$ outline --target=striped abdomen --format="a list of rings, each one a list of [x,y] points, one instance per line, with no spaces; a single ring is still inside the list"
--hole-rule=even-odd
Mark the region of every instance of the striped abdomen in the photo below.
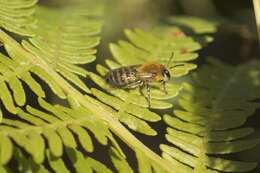
[[[105,79],[107,83],[114,87],[123,88],[134,88],[139,86],[143,84],[143,82],[138,78],[137,73],[137,67],[139,67],[139,65],[134,65],[136,66],[131,66],[118,68],[110,71],[106,74]]]

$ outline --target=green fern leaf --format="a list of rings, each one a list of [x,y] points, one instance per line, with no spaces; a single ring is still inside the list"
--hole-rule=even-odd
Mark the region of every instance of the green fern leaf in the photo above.
[[[15,103],[20,106],[24,105],[26,101],[25,94],[21,81],[24,81],[38,97],[45,97],[45,93],[40,85],[30,74],[35,74],[45,81],[46,81],[48,85],[52,88],[55,93],[62,98],[66,97],[61,88],[57,86],[52,78],[44,71],[35,65],[30,64],[29,60],[21,57],[16,50],[11,50],[8,45],[5,45],[9,54],[13,59],[11,59],[0,53],[0,63],[5,68],[1,68],[1,90],[3,91],[0,97],[5,106],[7,110],[13,113],[17,113]],[[10,86],[11,91],[8,89],[7,84]],[[14,100],[12,99],[12,95],[14,96]]]
[[[35,9],[35,5],[37,2],[37,0],[14,0],[10,1],[6,0],[2,0],[0,3],[0,27],[1,27],[7,30],[21,35],[28,36],[33,36],[34,34],[31,28],[36,22],[36,20],[33,16]]]
[[[104,123],[100,121],[93,116],[87,116],[83,108],[79,108],[76,110],[70,109],[59,105],[53,106],[40,99],[39,103],[48,113],[43,112],[27,105],[27,113],[20,109],[19,110],[17,115],[21,120],[16,120],[4,119],[0,126],[1,142],[0,140],[1,156],[1,163],[6,164],[11,158],[14,145],[11,139],[17,143],[21,147],[25,149],[28,153],[32,155],[33,159],[36,163],[42,163],[45,157],[45,152],[46,146],[43,138],[45,138],[50,149],[51,154],[56,157],[61,157],[63,150],[63,144],[67,147],[72,148],[76,148],[77,144],[75,141],[76,139],[72,133],[77,136],[82,147],[88,152],[92,152],[93,150],[92,140],[85,128],[89,129],[95,136],[100,143],[106,145],[108,136],[111,138],[110,132]]]
[[[92,89],[92,93],[99,99],[104,103],[108,104],[118,111],[117,115],[118,115],[119,120],[125,124],[131,129],[147,135],[154,135],[158,134],[144,121],[149,121],[151,122],[158,121],[162,118],[161,117],[153,112],[149,111],[149,110],[135,105],[130,103],[128,104],[117,98],[104,93],[98,90],[94,89]]]
[[[2,173],[6,173],[10,172],[10,170],[2,166],[0,168],[0,172]]]
[[[39,23],[35,29],[36,36],[28,41],[23,41],[23,46],[35,56],[39,57],[47,63],[51,64],[54,69],[67,79],[86,92],[90,92],[87,86],[82,82],[78,76],[79,75],[85,77],[87,72],[74,64],[84,64],[89,63],[95,60],[95,56],[96,50],[93,48],[99,44],[99,37],[96,35],[101,31],[102,20],[98,18],[102,13],[101,6],[90,6],[92,3],[87,3],[83,5],[72,7],[65,7],[61,9],[51,9],[43,7],[37,8],[36,15],[39,19]],[[86,8],[90,9],[92,8],[93,12],[85,11]]]
[[[66,151],[72,163],[73,162],[75,163],[73,164],[76,171],[76,172],[81,173],[92,173],[93,171],[97,172],[108,173],[112,173],[112,171],[100,162],[91,158],[92,157],[86,157],[80,152],[76,150],[71,149],[67,149]]]
[[[106,61],[108,66],[112,69],[122,66],[126,66],[136,64],[140,64],[145,63],[151,61],[157,61],[160,63],[166,64],[168,60],[173,51],[176,55],[174,61],[169,66],[175,65],[181,63],[182,61],[183,66],[172,69],[172,76],[177,77],[183,76],[196,67],[196,65],[188,63],[183,63],[185,61],[190,61],[196,58],[198,54],[191,52],[201,48],[200,45],[190,38],[183,34],[182,38],[178,38],[170,37],[171,32],[176,32],[177,28],[171,27],[173,28],[167,28],[161,29],[161,33],[155,32],[147,32],[137,29],[133,31],[129,30],[126,30],[126,34],[129,39],[131,43],[124,41],[119,41],[119,45],[113,44],[109,46],[114,57],[119,64],[112,61]],[[119,89],[114,89],[107,85],[102,78],[93,73],[89,73],[89,77],[97,84],[113,95],[121,99],[126,102],[134,104],[143,107],[148,107],[147,100],[143,96],[138,90],[133,90],[129,92]],[[171,103],[160,100],[169,99],[175,97],[182,88],[181,84],[168,84],[167,87],[170,93],[166,95],[157,88],[161,86],[154,86],[151,90],[151,108],[162,109],[166,109],[171,107]],[[99,65],[97,67],[98,72],[103,76],[109,70]],[[179,29],[178,32],[182,32]],[[145,90],[143,93],[146,94]]]
[[[175,55],[174,60],[169,66],[181,63],[184,65],[183,66],[177,67],[172,70],[172,77],[179,77],[187,74],[192,69],[196,68],[196,64],[189,63],[185,62],[197,59],[197,54],[193,52],[201,48],[200,44],[195,41],[186,35],[179,29],[175,27],[160,27],[162,28],[157,28],[150,32],[146,32],[138,29],[132,31],[130,30],[126,30],[126,34],[130,41],[131,42],[119,41],[119,45],[113,44],[110,45],[111,51],[117,63],[111,60],[105,60],[110,69],[119,68],[117,67],[145,63],[151,61],[156,61],[165,64],[167,63],[173,51]],[[137,89],[128,91],[121,89],[113,88],[104,81],[104,75],[110,70],[102,66],[97,64],[97,71],[99,72],[100,76],[89,71],[88,75],[95,83],[105,90],[108,94],[92,88],[92,94],[96,96],[102,102],[109,105],[118,111],[117,116],[122,123],[127,125],[130,129],[148,135],[155,135],[158,133],[152,129],[146,121],[156,122],[162,119],[158,115],[144,108],[148,106],[147,100],[144,96],[148,95],[145,89],[141,92]],[[182,88],[182,83],[167,83],[166,86],[168,93],[167,95],[161,91],[159,84],[154,84],[151,90],[151,108],[160,109],[172,108],[172,103],[165,101],[178,95],[178,94]],[[176,37],[170,35],[175,32],[183,33],[183,35]]]
[[[260,64],[257,60],[237,67],[226,65],[214,59],[209,59],[209,64],[201,68],[194,76],[194,85],[185,84],[185,92],[178,101],[182,109],[174,110],[175,117],[168,115],[164,115],[164,121],[170,126],[167,130],[166,139],[175,146],[170,146],[163,144],[160,146],[163,153],[163,157],[171,161],[176,160],[173,162],[184,167],[191,166],[195,171],[202,172],[246,172],[256,168],[256,163],[250,162],[237,161],[227,160],[219,157],[216,155],[230,154],[246,150],[256,146],[260,141],[260,139],[243,139],[254,132],[251,128],[241,128],[240,126],[244,124],[246,120],[260,105],[250,101],[259,97],[259,84],[257,84],[259,71],[258,68]]]
[[[49,150],[46,150],[46,154],[48,159],[48,163],[49,163],[51,168],[57,173],[69,173],[71,172],[67,169],[69,168],[66,168],[65,164],[61,158],[53,156]]]
[[[31,158],[27,158],[25,157],[20,149],[16,148],[14,151],[14,155],[16,160],[18,163],[18,164],[17,168],[19,172],[38,173],[49,173],[49,172],[44,166],[36,164]]]
[[[136,151],[136,155],[138,163],[138,169],[139,173],[148,173],[152,172],[159,173],[165,173],[165,172],[161,167],[156,164],[156,162],[152,162],[149,158],[143,156],[142,152],[138,151]]]
[[[187,27],[193,31],[193,32],[197,34],[214,33],[217,31],[217,28],[220,22],[220,19],[216,20],[212,19],[203,19],[198,17],[190,16],[172,16],[174,17],[170,17],[168,21],[172,24],[176,24],[178,26],[182,26]]]
[[[174,51],[175,60],[168,65],[170,66],[178,64],[178,62],[189,61],[197,58],[197,54],[192,52],[201,48],[199,44],[191,38],[185,35],[182,31],[177,31],[184,34],[179,38],[173,37],[169,37],[172,32],[176,32],[176,28],[172,27],[173,28],[159,28],[161,32],[158,33],[158,29],[155,27],[155,31],[147,32],[137,29],[133,30],[135,31],[127,30],[125,31],[126,35],[131,42],[130,43],[123,41],[119,41],[118,45],[112,43],[110,46],[111,51],[114,56],[115,60],[122,65],[127,66],[127,65],[140,64],[145,63],[151,61],[157,61],[163,64],[167,64],[169,58]],[[172,69],[173,77],[175,74],[174,69]],[[182,75],[181,73],[177,76]]]
[[[110,156],[113,163],[116,169],[119,173],[133,173],[133,172],[132,168],[131,168],[126,160],[116,149],[112,147],[111,149],[110,147]]]
[[[13,48],[12,46],[6,43],[4,45],[11,59],[0,53],[1,78],[0,83],[1,93],[0,98],[9,112],[17,114],[16,105],[23,106],[26,102],[26,98],[21,81],[25,82],[36,95],[40,97],[45,97],[45,93],[40,85],[32,76],[33,73],[46,82],[55,94],[62,98],[66,97],[63,91],[55,82],[49,74],[37,65],[37,61],[39,61],[39,57],[45,63],[50,64],[58,72],[70,81],[86,92],[90,92],[87,86],[82,82],[78,76],[79,75],[84,77],[87,73],[84,69],[77,66],[74,64],[81,64],[90,62],[95,59],[94,55],[95,51],[94,47],[99,43],[99,38],[95,35],[100,32],[102,21],[98,18],[101,14],[101,5],[93,6],[92,11],[84,11],[85,6],[61,9],[62,10],[52,10],[41,7],[37,7],[36,16],[39,21],[37,25],[34,29],[35,37],[21,43],[34,56],[38,58],[38,60],[34,58],[24,56],[23,52]],[[49,21],[61,21],[55,25]],[[66,14],[68,10],[71,15],[70,19]],[[77,28],[75,22],[82,24],[82,26],[77,24]],[[61,33],[62,35],[54,34],[56,33]],[[11,90],[7,89],[9,85]],[[97,16],[93,20],[93,16]],[[11,98],[13,94],[14,99]],[[85,40],[88,40],[87,44]]]
[[[10,139],[4,135],[2,135],[0,136],[1,142],[0,150],[1,152],[0,159],[1,159],[0,161],[2,165],[6,164],[11,158],[12,157],[13,149],[12,143]]]

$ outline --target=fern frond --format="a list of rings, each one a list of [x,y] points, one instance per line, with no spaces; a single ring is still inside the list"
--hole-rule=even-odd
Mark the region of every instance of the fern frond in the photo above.
[[[152,112],[147,109],[142,107],[137,107],[139,106],[129,103],[129,104],[124,102],[118,98],[107,94],[96,89],[92,89],[92,93],[102,102],[111,106],[116,110],[119,112],[115,115],[117,115],[120,121],[125,124],[131,129],[147,135],[155,135],[158,133],[150,127],[145,121],[152,122],[158,121],[162,118],[157,114],[153,112]]]
[[[235,153],[249,149],[257,145],[260,141],[260,139],[248,139],[246,137],[253,133],[253,129],[241,127],[247,119],[260,105],[251,101],[259,97],[259,71],[260,61],[255,61],[242,65],[236,67],[224,64],[214,59],[209,59],[209,64],[201,68],[194,76],[194,81],[192,85],[185,83],[185,90],[178,102],[182,109],[175,109],[173,114],[177,116],[164,115],[164,121],[170,126],[167,130],[166,138],[173,146],[162,144],[160,147],[163,152],[163,157],[171,161],[177,166],[186,167],[187,172],[191,172],[191,167],[198,172],[246,172],[256,168],[256,163],[250,162],[228,160],[219,156],[222,155]]]
[[[122,66],[145,63],[149,61],[157,61],[160,63],[167,64],[170,56],[174,51],[174,61],[169,66],[183,63],[183,66],[177,67],[172,70],[172,76],[179,77],[187,74],[192,69],[196,68],[196,64],[189,63],[185,62],[197,59],[197,54],[193,52],[201,48],[200,44],[195,41],[183,33],[180,29],[173,27],[160,27],[162,28],[157,28],[153,31],[147,32],[137,29],[132,31],[130,30],[126,30],[126,34],[131,42],[123,41],[119,41],[119,45],[113,44],[110,45],[111,51],[117,62],[110,60],[106,60],[107,65],[112,69]],[[92,94],[96,96],[99,100],[108,105],[109,105],[118,111],[117,116],[121,122],[127,125],[130,129],[148,135],[155,135],[158,133],[151,128],[147,122],[155,122],[161,120],[160,116],[146,109],[148,105],[147,100],[143,95],[147,95],[145,88],[141,93],[139,89],[125,91],[127,90],[113,88],[106,83],[103,76],[110,70],[101,65],[97,65],[97,71],[99,72],[100,76],[89,71],[88,75],[92,80],[109,94],[103,92],[95,89],[92,90]],[[161,88],[160,84],[154,84],[151,90],[151,108],[160,109],[172,108],[172,104],[166,100],[176,97],[182,88],[182,83],[167,83],[166,87],[169,94],[165,94],[160,88]],[[174,35],[174,33],[178,33],[181,35]]]
[[[174,27],[165,29],[163,31],[161,28],[161,33],[155,32],[147,32],[137,29],[133,31],[129,30],[126,30],[126,34],[129,39],[131,43],[124,41],[119,41],[118,45],[114,44],[110,45],[111,52],[118,63],[110,60],[106,61],[107,64],[111,69],[122,66],[126,66],[136,64],[142,64],[151,61],[156,61],[166,65],[172,52],[175,54],[174,60],[169,66],[175,65],[181,62],[190,61],[196,58],[197,54],[192,51],[200,49],[200,45],[189,37],[183,34],[181,38],[177,38],[169,37],[172,32],[183,32]],[[137,90],[132,90],[128,92],[124,90],[117,89],[113,89],[103,82],[98,76],[90,74],[90,77],[100,86],[109,92],[113,95],[131,103],[144,107],[148,107],[147,101],[141,93]],[[169,99],[175,97],[182,88],[181,84],[168,84],[167,89],[169,90],[169,94],[165,95],[166,94],[161,91],[157,89],[161,86],[156,86],[151,89],[151,108],[162,109],[171,108],[171,103],[162,100]],[[189,63],[184,63],[184,65],[179,67],[172,69],[171,73],[173,77],[177,77],[182,76],[188,73],[192,69],[196,68],[196,65]],[[99,65],[97,68],[98,71],[102,76],[109,70]],[[147,92],[144,90],[144,95]]]
[[[51,80],[51,88],[58,87],[63,95],[63,96],[68,98],[74,110],[82,110],[78,107],[83,107],[85,113],[80,117],[74,117],[76,122],[74,124],[73,116],[77,116],[73,109],[69,114],[65,112],[71,109],[64,107],[60,108],[41,102],[40,104],[45,111],[30,112],[31,108],[27,106],[26,111],[20,108],[16,108],[16,112],[17,116],[10,119],[4,117],[1,128],[5,139],[3,141],[8,143],[11,142],[8,152],[3,153],[2,164],[6,164],[10,159],[13,154],[13,151],[16,145],[32,157],[32,161],[36,163],[36,167],[40,167],[44,166],[38,163],[42,163],[45,157],[45,151],[47,148],[47,144],[52,154],[60,157],[64,148],[63,146],[70,148],[76,148],[77,146],[76,139],[81,143],[81,147],[87,151],[91,152],[92,148],[92,144],[89,139],[88,132],[83,130],[82,128],[86,128],[93,132],[95,137],[101,144],[105,144],[109,141],[111,142],[113,147],[123,156],[122,152],[110,133],[108,134],[108,127],[129,146],[134,149],[139,149],[143,151],[147,157],[155,161],[166,170],[171,170],[171,166],[159,156],[146,147],[120,123],[116,117],[116,111],[99,102],[99,101],[89,96],[85,96],[66,81],[58,72],[60,72],[42,55],[36,53],[40,50],[39,46],[34,45],[32,39],[29,41],[23,41],[21,46],[16,40],[11,38],[8,34],[1,30],[0,31],[0,39],[3,43],[12,61],[16,61],[20,64],[25,65],[25,64],[35,66],[35,70],[43,80],[49,81],[47,77]],[[76,119],[84,117],[89,112],[86,110],[91,110],[93,117],[99,121],[105,122],[104,127],[98,123],[93,124],[89,122],[81,124]],[[59,127],[56,129],[42,128],[57,123],[56,121],[67,121],[71,121],[72,123]],[[15,131],[24,130],[25,132],[21,134]],[[54,142],[58,144],[58,146],[53,146]],[[75,138],[73,134],[80,136]],[[38,169],[41,171],[45,171],[45,169]],[[90,19],[95,18],[92,15]],[[6,129],[9,133],[5,133]],[[18,160],[18,162],[22,162],[22,160]],[[64,14],[60,13],[61,17]],[[89,20],[86,17],[86,22]],[[45,55],[46,52],[41,52]]]
[[[54,167],[58,165],[60,166],[64,165],[58,159],[63,155],[64,147],[72,162],[74,162],[76,157],[80,157],[81,163],[78,162],[73,165],[79,168],[83,173],[84,164],[86,169],[85,163],[90,162],[88,165],[90,170],[102,169],[107,170],[101,163],[90,158],[84,160],[82,154],[75,150],[77,147],[77,139],[83,149],[88,152],[93,152],[94,148],[92,140],[87,129],[92,133],[100,144],[107,145],[109,139],[118,151],[118,145],[112,136],[106,124],[97,118],[89,111],[83,107],[79,107],[76,109],[72,109],[59,105],[52,105],[39,98],[39,104],[44,110],[44,112],[30,106],[26,106],[26,111],[19,109],[17,114],[20,119],[10,119],[4,118],[2,123],[0,126],[0,133],[1,137],[0,144],[0,159],[2,165],[7,164],[15,153],[16,147],[22,148],[31,155],[35,164],[43,163],[46,153],[50,163],[50,165]],[[70,152],[73,150],[74,154]],[[45,145],[45,139],[47,145]],[[92,167],[90,163],[93,163]]]
[[[3,43],[11,59],[0,53],[1,76],[0,85],[1,91],[0,98],[9,112],[17,114],[16,105],[23,106],[26,102],[26,95],[22,85],[21,81],[25,82],[38,97],[45,97],[45,93],[40,85],[31,75],[34,74],[46,82],[55,94],[61,98],[65,98],[66,96],[60,87],[56,84],[51,75],[42,68],[38,66],[38,61],[43,61],[43,63],[50,65],[53,69],[59,72],[64,77],[86,92],[91,92],[88,88],[81,80],[78,76],[79,75],[84,77],[87,72],[82,68],[75,65],[91,62],[95,59],[94,53],[97,51],[93,48],[99,43],[99,38],[95,35],[100,32],[101,24],[101,19],[99,19],[101,11],[101,6],[98,5],[93,7],[90,11],[85,12],[84,9],[85,6],[51,10],[43,7],[38,7],[36,13],[39,20],[37,27],[34,28],[35,37],[28,40],[30,41],[22,41],[22,45],[37,58],[32,59],[26,56],[19,51],[15,49],[10,45],[6,43]],[[71,13],[70,17],[66,14]],[[50,21],[55,21],[54,23],[50,23]]]
[[[32,76],[33,74],[36,75],[47,83],[53,91],[55,93],[61,98],[65,98],[65,95],[61,88],[55,84],[55,82],[48,73],[43,70],[36,65],[31,64],[30,60],[24,57],[21,57],[16,50],[10,49],[8,45],[5,45],[6,49],[8,52],[11,58],[10,58],[0,53],[0,65],[2,68],[0,69],[1,73],[0,78],[0,87],[1,91],[0,98],[3,103],[8,111],[15,114],[17,113],[16,105],[23,106],[26,102],[26,95],[22,83],[22,81],[27,84],[34,93],[39,97],[45,97],[45,93],[41,86]],[[8,85],[10,88],[9,90]]]
[[[17,171],[21,172],[36,173],[49,173],[49,171],[42,165],[37,164],[30,158],[25,157],[25,156],[20,149],[16,148],[14,151],[14,157],[18,164],[17,169]],[[12,171],[8,171],[8,173],[10,172]]]
[[[110,156],[113,163],[116,169],[119,173],[134,173],[133,169],[130,166],[127,161],[115,148],[111,147],[109,153],[110,151]]]
[[[25,157],[20,149],[16,149],[15,152],[15,158],[18,162],[18,166],[17,167],[19,172],[41,173],[50,173],[54,171],[54,172],[59,173],[70,173],[71,171],[66,165],[69,161],[73,166],[73,170],[74,168],[77,173],[91,173],[95,171],[96,172],[112,173],[113,172],[102,163],[92,158],[87,156],[82,156],[84,155],[80,152],[72,148],[66,148],[66,153],[68,156],[69,160],[65,161],[64,159],[53,156],[49,151],[50,150],[46,150],[46,154],[48,162],[49,165],[52,170],[51,170],[47,167],[44,165],[40,165],[36,163],[30,158]]]
[[[99,7],[91,6],[72,6],[54,10],[38,7],[36,15],[40,25],[33,27],[36,37],[23,40],[21,45],[0,29],[0,37],[10,58],[5,56],[3,62],[9,62],[9,67],[14,74],[15,81],[11,83],[8,75],[2,75],[7,79],[2,82],[5,93],[1,94],[1,100],[10,112],[17,114],[17,116],[10,118],[5,117],[0,126],[0,159],[4,170],[12,158],[23,166],[20,172],[48,172],[61,170],[65,172],[70,172],[61,156],[66,156],[72,164],[74,172],[112,172],[98,161],[84,156],[77,149],[82,148],[87,152],[92,152],[94,148],[92,136],[101,144],[111,147],[110,156],[116,170],[121,171],[134,172],[129,165],[126,157],[113,137],[110,130],[134,151],[137,157],[140,172],[152,170],[154,172],[184,172],[191,169],[180,165],[174,170],[177,161],[171,163],[154,153],[125,128],[121,123],[126,124],[129,128],[148,135],[154,135],[158,133],[150,127],[148,122],[160,121],[160,116],[147,109],[147,101],[137,89],[130,92],[119,89],[111,90],[102,77],[108,69],[99,65],[97,69],[100,75],[87,71],[77,65],[94,61],[95,47],[100,40],[95,35],[99,33],[101,24]],[[184,76],[197,65],[188,62],[197,58],[195,51],[200,49],[201,45],[175,27],[161,27],[150,32],[139,30],[125,31],[131,43],[124,41],[111,45],[111,49],[116,61],[106,61],[111,69],[116,66],[144,63],[150,60],[154,60],[166,64],[173,50],[176,57],[171,66],[184,62],[184,66],[173,69],[172,73],[174,77]],[[26,97],[15,93],[24,93],[21,85],[17,84],[20,79],[20,71],[16,71],[14,64],[18,70],[22,64],[27,73],[34,73],[47,83],[56,95],[62,98],[67,98],[72,108],[51,104],[39,98],[40,110],[27,105],[25,109],[15,107],[25,104]],[[169,94],[165,96],[155,85],[152,91],[152,108],[163,109],[169,108],[173,105],[166,100],[176,96],[183,86],[178,84],[168,84]],[[69,81],[86,92],[90,93],[89,88],[79,79],[87,75],[104,90],[90,89],[96,98],[81,93],[65,80]],[[172,161],[172,155],[167,157],[165,152],[164,157]],[[33,83],[35,88],[36,84],[30,78],[28,85]],[[133,110],[126,109],[129,105]],[[43,97],[38,94],[35,90],[36,95]],[[13,95],[15,102],[11,99]],[[47,163],[50,168],[45,167]],[[9,88],[14,91],[9,92]]]
[[[99,143],[103,145],[107,145],[109,140],[113,148],[113,152],[118,154],[116,156],[111,153],[111,159],[117,167],[122,164],[123,160],[126,165],[125,157],[116,141],[111,134],[106,123],[97,118],[88,110],[82,107],[77,107],[76,109],[72,109],[59,105],[52,105],[41,99],[39,99],[39,104],[45,111],[41,111],[31,106],[26,106],[26,111],[19,109],[17,114],[19,118],[17,119],[8,119],[4,118],[0,126],[0,133],[1,137],[0,146],[1,165],[6,165],[12,157],[19,163],[19,172],[24,172],[25,170],[33,172],[52,172],[42,164],[45,159],[53,170],[57,172],[70,172],[71,170],[66,167],[66,162],[60,157],[64,154],[68,156],[70,161],[77,173],[96,172],[112,173],[113,172],[102,163],[90,157],[84,155],[76,149],[79,147],[77,142],[78,140],[80,145],[86,152],[93,152],[94,148],[88,131],[92,132]],[[29,158],[22,153],[20,148],[27,152],[33,159]],[[7,171],[8,165],[0,168]],[[115,161],[119,156],[121,160]]]
[[[73,164],[76,171],[76,172],[81,173],[90,173],[94,172],[111,173],[113,172],[103,164],[100,162],[90,157],[86,157],[80,152],[76,150],[67,148],[66,152],[69,157],[70,160]]]
[[[181,62],[190,61],[196,59],[198,55],[192,51],[198,50],[201,48],[200,44],[187,35],[179,29],[175,27],[162,27],[160,28],[155,28],[154,31],[146,32],[139,29],[125,31],[126,35],[130,42],[123,41],[119,41],[118,44],[110,44],[110,49],[112,53],[115,60],[121,65],[126,66],[136,64],[141,64],[146,63],[150,61],[156,61],[166,65],[172,53],[174,53],[174,59],[169,66],[177,65]],[[193,64],[184,64],[184,66],[177,67],[171,70],[173,77],[185,75],[187,73],[182,73],[182,71],[188,71],[197,67]],[[114,68],[111,65],[110,68]],[[178,35],[174,34],[178,33]],[[110,65],[110,63],[107,64]]]
[[[220,19],[216,20],[212,19],[203,19],[198,17],[192,16],[172,16],[174,17],[170,17],[168,21],[169,23],[174,24],[181,27],[187,27],[187,28],[192,30],[193,32],[197,34],[214,33],[217,31],[217,28],[220,22]]]
[[[36,15],[38,18],[39,22],[37,26],[34,30],[36,34],[35,38],[30,38],[29,41],[23,41],[21,45],[35,56],[45,61],[45,63],[51,64],[52,68],[59,72],[64,77],[86,92],[90,92],[87,86],[82,82],[78,76],[86,77],[86,70],[74,64],[84,64],[89,63],[95,60],[94,54],[96,53],[95,47],[99,44],[99,37],[96,35],[101,31],[102,20],[99,18],[102,13],[102,6],[89,2],[79,6],[71,7],[66,7],[59,9],[53,9],[42,7],[37,8]],[[89,11],[84,9],[92,9]]]
[[[35,24],[36,20],[33,16],[35,9],[35,5],[37,2],[37,0],[11,0],[13,1],[5,0],[1,0],[0,3],[0,27],[2,27],[7,30],[21,35],[28,36],[33,36],[34,34],[31,28],[31,26]]]

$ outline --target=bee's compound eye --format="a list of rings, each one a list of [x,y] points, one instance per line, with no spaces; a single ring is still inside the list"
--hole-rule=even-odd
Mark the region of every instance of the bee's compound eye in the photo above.
[[[162,72],[164,73],[164,77],[168,79],[172,78],[171,77],[170,72],[166,69]]]

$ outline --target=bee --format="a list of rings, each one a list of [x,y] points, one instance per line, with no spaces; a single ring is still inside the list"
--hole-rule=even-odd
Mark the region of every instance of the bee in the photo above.
[[[150,107],[150,100],[151,96],[150,94],[151,84],[154,83],[162,83],[164,93],[167,94],[166,86],[166,82],[171,78],[171,75],[169,69],[170,69],[177,66],[183,65],[184,64],[179,64],[169,68],[168,67],[173,57],[173,52],[169,60],[166,67],[165,65],[155,62],[150,62],[143,64],[127,66],[125,66],[115,69],[109,71],[105,76],[105,81],[111,86],[116,88],[131,89],[139,87],[141,88],[146,87],[147,91],[147,96],[146,98],[148,102],[148,106]]]

